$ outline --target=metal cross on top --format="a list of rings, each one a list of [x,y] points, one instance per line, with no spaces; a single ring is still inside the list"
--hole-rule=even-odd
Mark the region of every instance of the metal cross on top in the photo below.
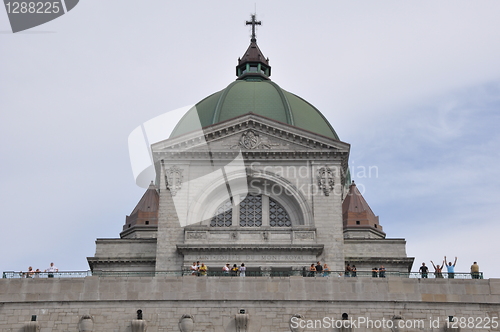
[[[252,25],[252,37],[251,41],[254,42],[256,41],[255,27],[256,25],[260,25],[262,24],[261,21],[256,21],[256,14],[252,14],[251,17],[251,21],[246,21],[246,25]]]

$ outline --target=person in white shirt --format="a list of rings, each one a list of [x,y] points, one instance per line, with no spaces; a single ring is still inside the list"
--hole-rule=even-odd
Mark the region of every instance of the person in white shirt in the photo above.
[[[244,263],[242,263],[239,269],[240,273],[240,277],[245,277],[246,275],[246,268]]]
[[[52,261],[50,264],[50,267],[45,270],[45,272],[48,272],[48,278],[53,278],[54,276],[54,272],[58,272],[58,268],[54,266],[54,264]]]
[[[194,261],[193,264],[190,269],[191,269],[191,274],[193,275],[197,275],[198,267],[196,263]]]

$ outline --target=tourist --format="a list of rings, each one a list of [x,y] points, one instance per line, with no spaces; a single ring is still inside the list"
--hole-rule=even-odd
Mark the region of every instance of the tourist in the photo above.
[[[223,272],[223,276],[229,276],[230,266],[230,265],[228,262],[224,267],[223,265],[222,272]]]
[[[443,278],[442,272],[442,268],[443,268],[445,264],[445,260],[441,265],[434,265],[433,261],[431,259],[431,263],[433,266],[435,271],[434,273],[436,278]]]
[[[32,278],[34,274],[34,272],[32,266],[29,266],[27,273],[25,274],[26,276],[26,278]]]
[[[345,268],[345,277],[350,277],[351,269],[350,264],[347,264]]]
[[[323,268],[320,262],[321,261],[318,261],[316,267],[315,266],[316,270],[316,273],[317,275],[322,277],[323,275]]]
[[[329,275],[331,270],[330,270],[329,266],[325,263],[323,269],[323,275],[324,277],[328,277]]]
[[[385,268],[382,264],[379,269],[379,277],[381,278],[385,278],[386,269]]]
[[[420,266],[419,271],[421,273],[421,277],[424,278],[428,278],[428,268],[423,261],[421,268]]]
[[[479,279],[480,274],[479,271],[480,271],[477,262],[474,262],[473,265],[472,264],[470,268],[472,279]]]
[[[377,278],[378,276],[378,269],[375,267],[373,267],[372,270],[372,277]]]
[[[231,276],[237,276],[238,274],[239,268],[238,270],[237,264],[234,264],[231,270]]]
[[[311,264],[310,269],[309,267],[309,272],[308,277],[314,277],[314,276],[316,272],[316,268],[314,264],[315,263]]]
[[[200,269],[201,265],[199,261],[196,262],[197,271],[196,269],[197,273],[197,276],[200,276],[199,267]]]
[[[193,264],[190,268],[191,272],[191,275],[197,275],[198,267],[196,263],[194,261]]]
[[[50,264],[50,267],[45,270],[45,272],[48,272],[48,278],[53,278],[54,276],[54,272],[58,272],[58,268],[54,266],[54,264],[52,261]]]
[[[40,269],[37,268],[35,272],[34,278],[35,276],[35,278],[39,278],[40,277],[40,273],[41,273]]]
[[[204,263],[202,263],[198,270],[199,276],[206,276],[208,268],[207,267]]]
[[[244,263],[242,263],[239,269],[240,273],[240,277],[245,277],[246,275],[246,268]]]
[[[357,275],[357,270],[355,265],[354,264],[351,268],[351,275],[352,277],[356,277]]]
[[[451,262],[449,262],[447,266],[446,264],[448,274],[448,278],[454,278],[454,269],[456,265],[457,259],[457,257],[455,257],[455,260],[453,264],[453,266]],[[444,260],[445,262],[447,261],[446,256],[444,256]]]

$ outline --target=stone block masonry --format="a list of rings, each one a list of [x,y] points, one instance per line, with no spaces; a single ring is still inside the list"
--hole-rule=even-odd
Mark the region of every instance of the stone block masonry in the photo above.
[[[298,314],[303,317],[294,322],[305,327],[304,331],[338,331],[334,324],[341,324],[342,314],[347,314],[347,320],[353,325],[353,331],[390,331],[389,324],[404,324],[398,331],[442,331],[451,315],[461,331],[499,331],[500,302],[499,279],[480,280],[414,279],[391,277],[383,279],[323,277],[312,278],[294,277],[279,278],[263,277],[93,277],[65,279],[0,279],[0,331],[24,331],[34,314],[41,332],[57,332],[78,331],[80,319],[88,315],[93,319],[93,331],[117,331],[130,332],[133,319],[137,319],[137,310],[142,310],[148,332],[180,331],[179,322],[183,315],[191,315],[194,321],[194,331],[221,332],[236,331],[236,317],[243,309],[248,318],[247,332],[280,331],[290,331],[291,317]]]

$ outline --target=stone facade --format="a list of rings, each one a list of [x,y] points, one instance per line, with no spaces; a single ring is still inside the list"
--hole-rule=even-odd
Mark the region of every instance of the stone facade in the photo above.
[[[464,327],[459,331],[500,331],[496,323],[500,314],[500,279],[483,280],[417,279],[390,277],[386,279],[322,277],[312,278],[294,277],[280,278],[258,277],[126,277],[92,277],[83,278],[27,279],[0,279],[0,331],[16,332],[27,331],[33,328],[41,332],[79,331],[83,321],[95,331],[131,332],[133,326],[146,326],[148,332],[173,331],[182,331],[179,323],[185,314],[193,319],[193,331],[220,332],[243,331],[236,325],[246,319],[248,332],[269,332],[292,331],[290,324],[292,316],[299,315],[310,324],[317,324],[316,328],[306,328],[300,331],[341,331],[326,325],[342,319],[343,313],[357,325],[351,331],[396,331],[387,327],[390,321],[394,324],[401,321],[408,326],[397,331],[445,331],[446,321],[450,316],[460,319],[474,319],[474,323]],[[137,310],[142,310],[142,317],[146,324],[137,324]],[[386,328],[375,328],[384,321]],[[32,315],[36,315],[36,322],[31,322]],[[489,328],[485,325],[489,320]]]

